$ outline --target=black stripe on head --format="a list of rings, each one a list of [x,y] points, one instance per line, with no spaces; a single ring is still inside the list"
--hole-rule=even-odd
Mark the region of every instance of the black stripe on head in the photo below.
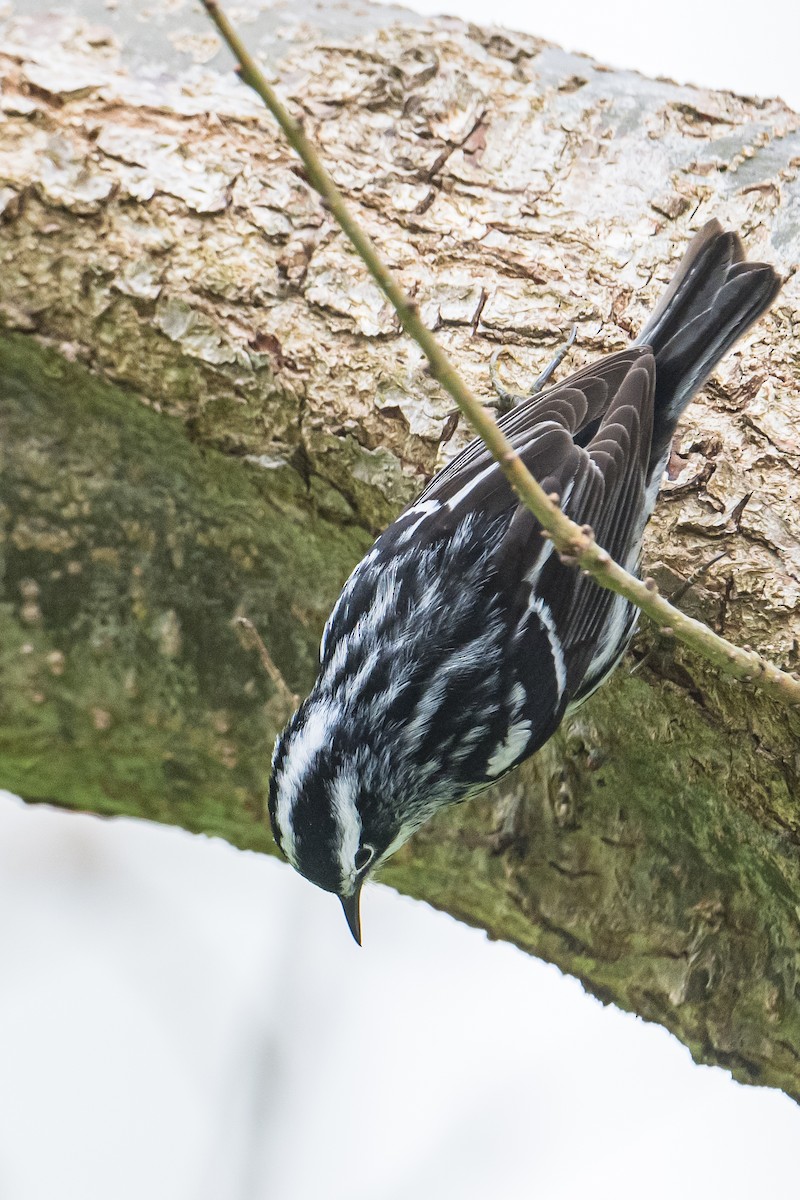
[[[310,781],[299,795],[292,810],[292,819],[296,867],[308,880],[326,891],[337,892],[341,884],[341,870],[339,858],[340,830],[331,806],[325,783],[318,776]]]

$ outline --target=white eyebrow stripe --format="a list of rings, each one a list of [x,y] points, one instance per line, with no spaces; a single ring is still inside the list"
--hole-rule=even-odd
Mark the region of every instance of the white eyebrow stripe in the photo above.
[[[291,741],[291,747],[277,781],[277,799],[275,819],[283,849],[292,864],[296,865],[297,859],[292,817],[295,805],[301,793],[306,775],[311,764],[328,739],[330,729],[334,723],[334,707],[327,699],[309,709],[301,728]]]
[[[339,837],[337,852],[339,861],[341,882],[345,886],[352,885],[355,879],[355,857],[361,841],[362,825],[360,814],[356,805],[356,797],[358,793],[359,779],[357,771],[351,767],[343,769],[334,779],[329,792],[333,813]]]

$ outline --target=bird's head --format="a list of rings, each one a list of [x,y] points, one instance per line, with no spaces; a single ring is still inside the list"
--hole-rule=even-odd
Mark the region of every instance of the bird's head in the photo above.
[[[397,785],[398,774],[390,753],[381,753],[369,740],[353,738],[352,725],[333,701],[312,694],[292,718],[275,745],[270,785],[269,814],[275,841],[293,867],[316,886],[338,895],[353,937],[361,945],[360,894],[364,883],[378,865],[399,847],[422,822]]]

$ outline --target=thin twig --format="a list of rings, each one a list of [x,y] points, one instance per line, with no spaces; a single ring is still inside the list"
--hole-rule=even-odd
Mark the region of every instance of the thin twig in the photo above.
[[[556,499],[549,497],[529,472],[489,412],[472,393],[421,318],[416,304],[410,299],[384,263],[373,243],[357,222],[300,125],[289,115],[216,0],[200,0],[218,31],[238,61],[241,80],[258,94],[303,162],[308,182],[317,192],[366,265],[367,269],[396,311],[404,330],[416,341],[428,359],[431,374],[453,398],[496,461],[521,501],[533,512],[560,554],[593,577],[597,583],[629,599],[662,629],[696,650],[724,673],[756,685],[786,706],[800,706],[800,679],[782,671],[750,649],[738,648],[700,622],[675,609],[660,595],[651,580],[647,584],[624,571],[597,543],[590,528],[578,526],[562,512]]]
[[[281,699],[289,714],[295,710],[299,703],[299,696],[293,693],[284,679],[279,669],[271,657],[255,626],[249,618],[240,615],[233,618],[233,624],[241,633],[244,641],[248,644],[248,648],[255,649],[258,653],[263,667],[273,683]]]

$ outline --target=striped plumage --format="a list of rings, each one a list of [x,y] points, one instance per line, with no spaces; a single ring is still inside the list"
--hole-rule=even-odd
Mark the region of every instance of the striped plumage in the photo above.
[[[351,575],[327,623],[321,648],[321,671],[311,693],[288,723],[274,750],[269,806],[274,836],[293,866],[314,883],[340,896],[352,931],[360,939],[358,904],[362,880],[434,812],[489,784],[540,747],[556,730],[565,712],[592,692],[618,663],[634,629],[636,613],[628,604],[560,560],[530,512],[519,503],[481,442],[472,442],[382,535]],[[604,358],[509,412],[500,423],[528,468],[575,522],[592,526],[599,544],[631,571],[638,568],[642,536],[653,509],[676,423],[686,405],[725,352],[773,301],[782,283],[771,266],[745,262],[740,240],[713,220],[693,240],[661,302],[633,347]]]

